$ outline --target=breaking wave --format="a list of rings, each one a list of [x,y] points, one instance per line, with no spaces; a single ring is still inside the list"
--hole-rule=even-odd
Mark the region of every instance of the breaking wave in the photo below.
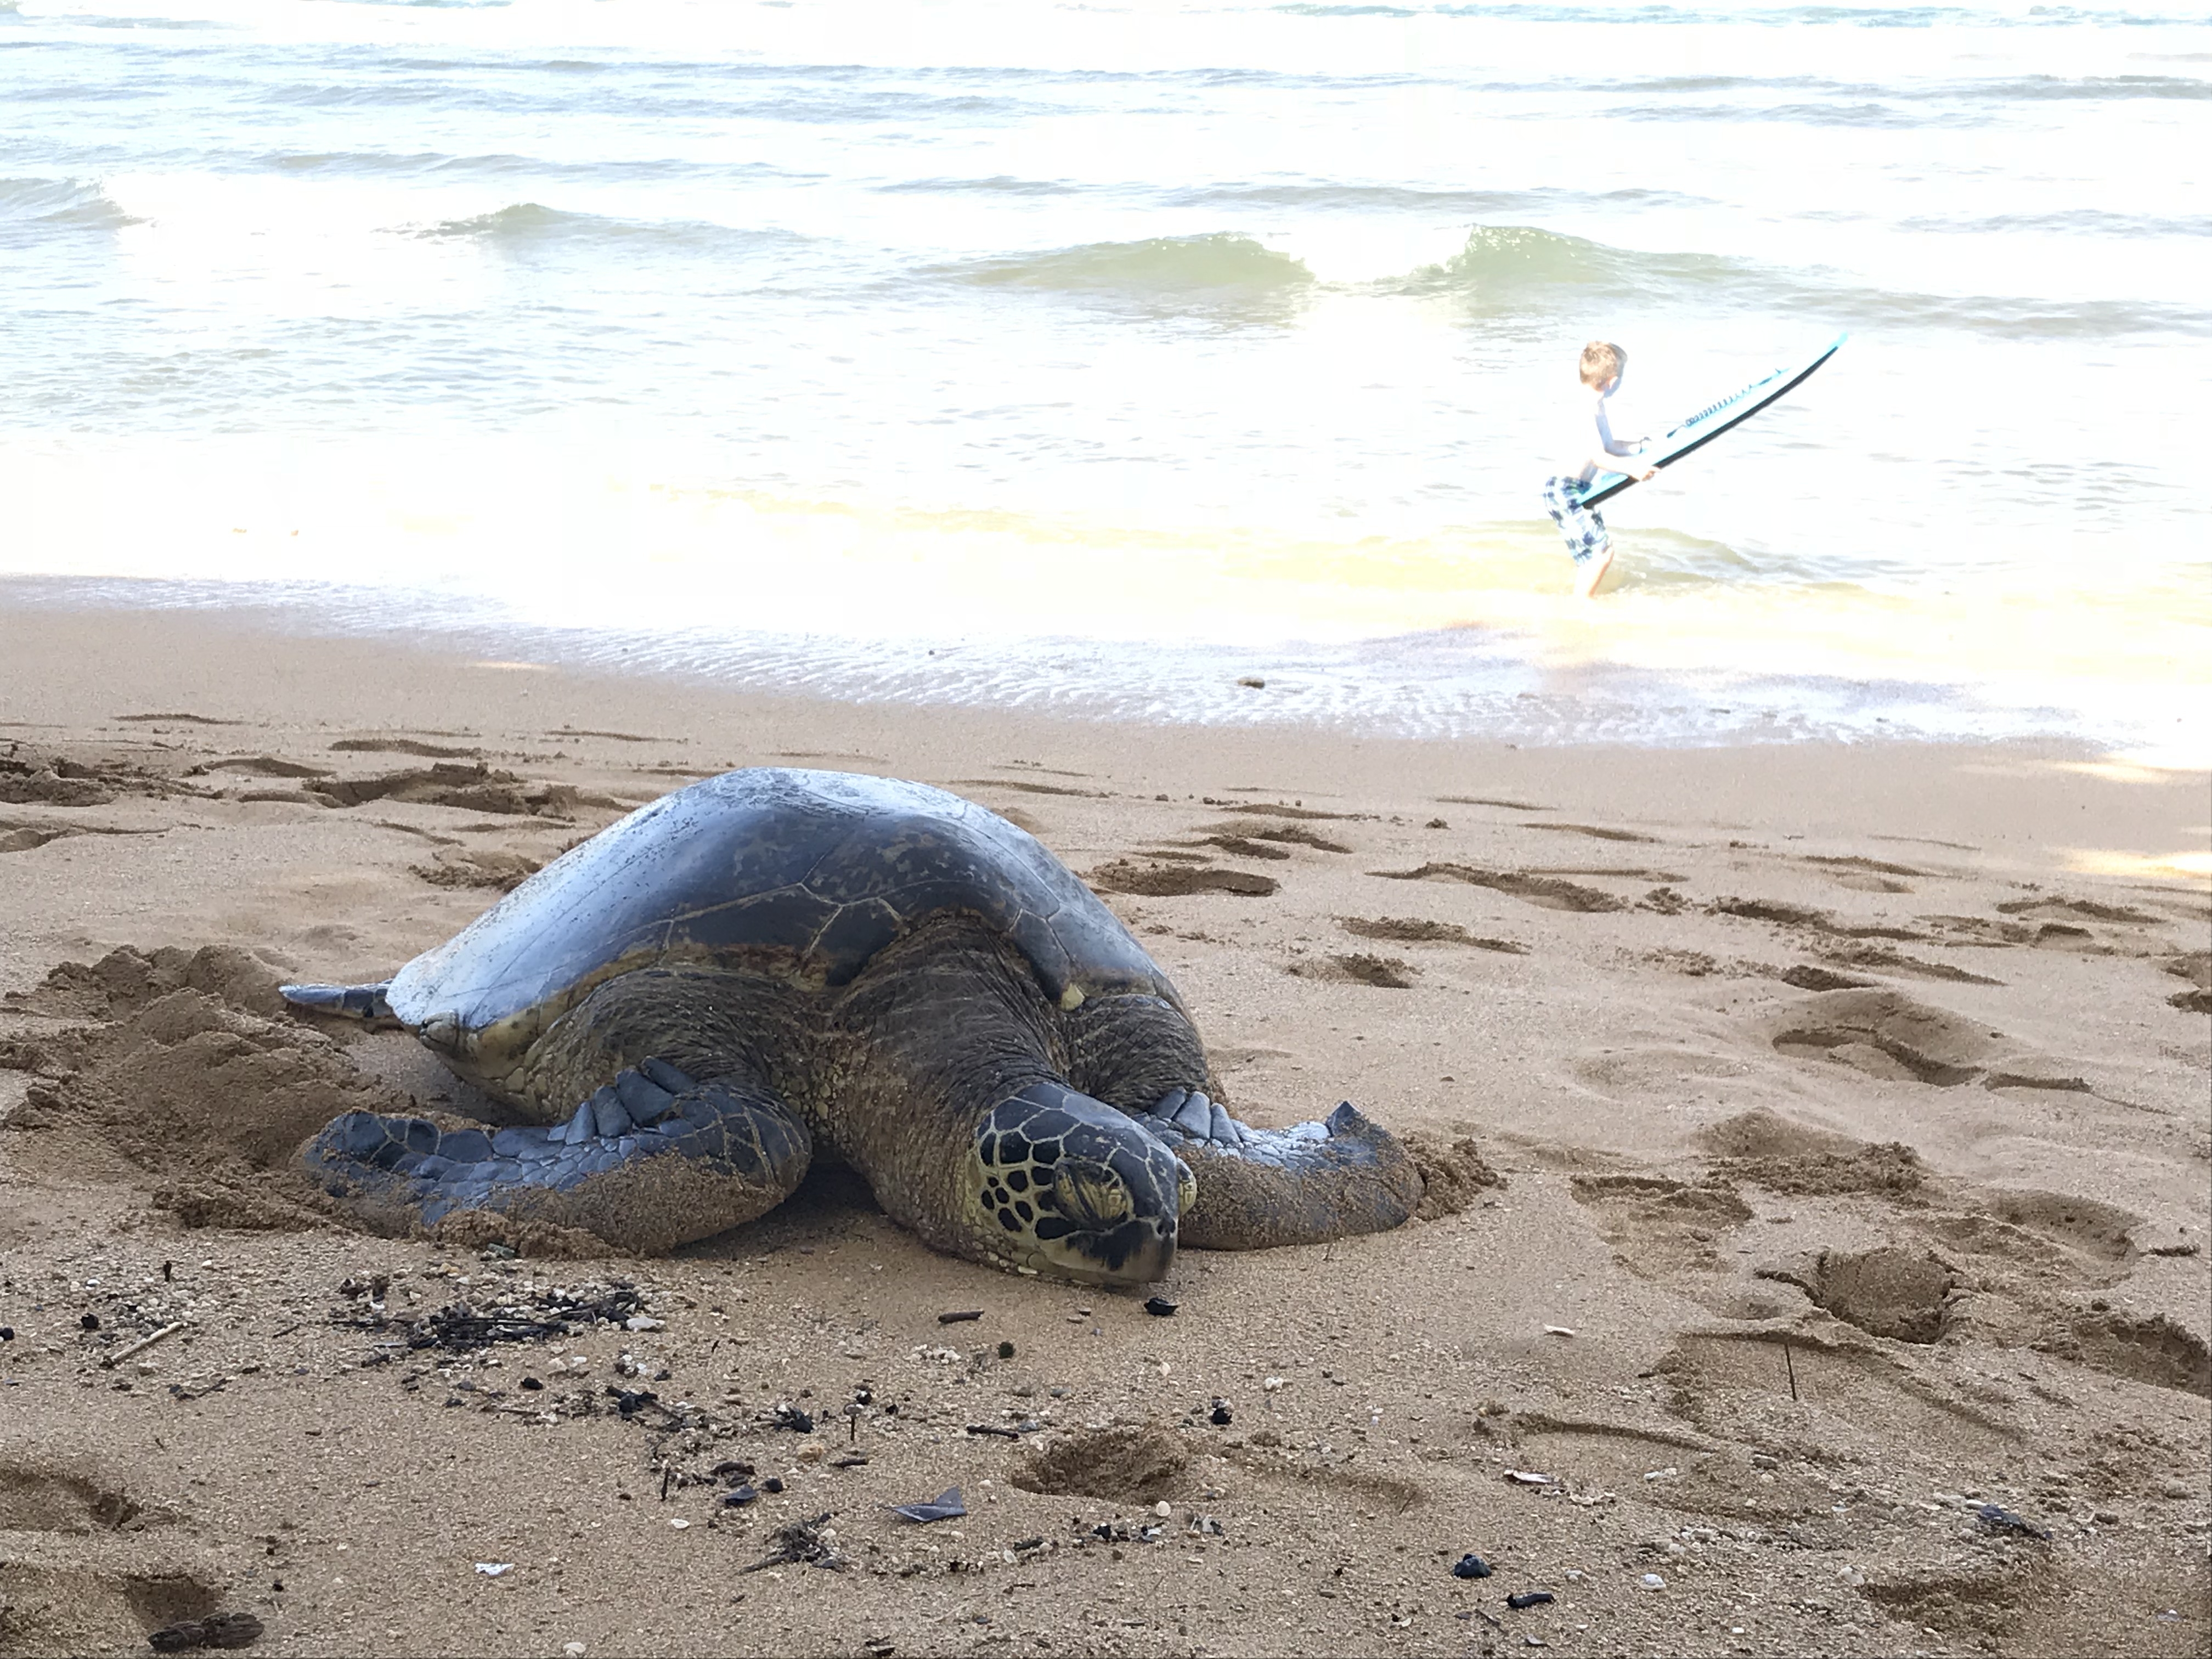
[[[407,234],[427,240],[472,241],[489,246],[524,249],[582,243],[642,243],[661,252],[708,251],[757,246],[769,241],[798,242],[806,240],[790,232],[729,226],[698,221],[644,221],[558,210],[534,202],[522,202],[477,215],[406,228]]]
[[[100,185],[70,179],[12,178],[0,179],[0,223],[19,222],[113,228],[137,222],[106,196]]]
[[[1312,273],[1298,260],[1239,234],[1218,233],[1182,237],[1158,237],[1128,242],[1100,242],[1041,253],[980,261],[946,269],[946,273],[978,285],[1066,290],[1115,290],[1133,293],[1182,294],[1206,289],[1278,289],[1304,287],[1314,282]]]

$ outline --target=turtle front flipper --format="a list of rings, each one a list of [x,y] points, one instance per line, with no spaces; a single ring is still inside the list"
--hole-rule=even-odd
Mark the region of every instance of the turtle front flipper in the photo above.
[[[1177,1087],[1136,1116],[1184,1161],[1196,1179],[1196,1200],[1180,1218],[1181,1243],[1199,1249],[1244,1249],[1315,1243],[1395,1228],[1411,1218],[1421,1199],[1424,1181],[1406,1146],[1347,1103],[1340,1103],[1326,1121],[1269,1131],[1239,1122],[1201,1091]]]
[[[389,981],[363,985],[288,984],[278,986],[279,994],[291,1006],[317,1012],[359,1019],[391,1018],[392,1013],[386,996],[390,988]]]
[[[592,1234],[617,1249],[643,1254],[663,1252],[753,1219],[781,1202],[802,1180],[812,1154],[810,1131],[766,1086],[735,1075],[698,1082],[665,1061],[648,1058],[589,1097],[566,1122],[554,1127],[441,1131],[427,1120],[357,1112],[340,1116],[308,1143],[301,1156],[310,1172],[368,1221],[389,1230],[432,1226],[462,1210],[484,1210]]]

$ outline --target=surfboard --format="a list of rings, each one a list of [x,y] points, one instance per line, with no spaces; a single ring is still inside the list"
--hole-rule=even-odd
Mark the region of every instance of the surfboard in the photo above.
[[[1639,459],[1663,470],[1767,408],[1802,384],[1832,357],[1849,337],[1841,334],[1807,362],[1776,370],[1738,392],[1702,409],[1662,434]],[[1582,505],[1593,507],[1635,484],[1639,480],[1617,471],[1598,473]]]

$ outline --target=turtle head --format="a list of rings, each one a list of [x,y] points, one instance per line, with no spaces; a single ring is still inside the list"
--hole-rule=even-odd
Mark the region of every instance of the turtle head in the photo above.
[[[1195,1196],[1191,1171],[1163,1143],[1125,1115],[1054,1082],[1031,1085],[996,1107],[979,1124],[969,1161],[966,1206],[969,1226],[982,1254],[1019,1268],[1097,1284],[1141,1284],[1164,1278],[1174,1257],[1179,1218]]]

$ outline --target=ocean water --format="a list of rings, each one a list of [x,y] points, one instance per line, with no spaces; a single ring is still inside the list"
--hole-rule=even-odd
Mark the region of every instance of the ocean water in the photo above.
[[[1160,720],[1276,720],[1547,741],[2066,733],[2156,760],[2212,757],[2212,556],[2204,484],[2212,317],[2212,16],[2202,2],[2121,5],[1054,3],[1045,0],[0,0],[0,577],[26,602],[271,605],[300,626],[462,634],[516,652],[852,696],[1000,702]],[[1659,428],[1848,329],[1850,343],[1790,400],[1607,507],[1621,552],[1609,593],[1581,605],[1540,498],[1583,339],[1613,338],[1632,356],[1616,426]]]

